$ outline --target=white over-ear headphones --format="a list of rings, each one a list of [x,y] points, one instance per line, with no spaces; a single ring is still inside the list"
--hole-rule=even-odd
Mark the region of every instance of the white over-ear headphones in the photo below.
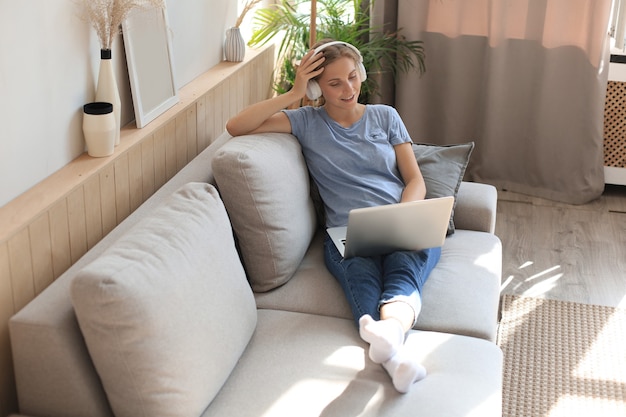
[[[357,48],[350,44],[345,42],[339,41],[333,41],[321,45],[317,47],[314,51],[313,56],[314,56],[327,47],[340,44],[345,46],[353,50],[358,55],[359,59],[357,63],[357,70],[359,74],[361,82],[366,80],[367,76],[365,68],[363,64],[363,60],[362,56],[360,52]],[[316,80],[312,79],[308,81],[306,95],[311,100],[315,100],[321,97],[322,93],[321,89],[319,85]]]

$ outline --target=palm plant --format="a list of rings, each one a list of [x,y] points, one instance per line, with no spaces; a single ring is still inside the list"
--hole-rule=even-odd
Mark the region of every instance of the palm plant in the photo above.
[[[425,70],[425,58],[422,40],[406,40],[398,31],[391,33],[385,32],[378,28],[371,26],[366,0],[317,0],[318,8],[315,37],[319,39],[330,38],[350,43],[359,49],[363,57],[364,64],[369,74],[388,72],[395,78],[400,72],[418,71],[421,75]],[[281,39],[278,51],[278,70],[276,75],[274,89],[279,93],[288,91],[294,83],[297,61],[309,50],[310,32],[310,0],[282,0],[277,4],[257,10],[253,19],[253,33],[248,45],[253,46],[263,45],[278,37]],[[376,77],[369,76],[362,86],[360,101],[365,103],[380,92]]]

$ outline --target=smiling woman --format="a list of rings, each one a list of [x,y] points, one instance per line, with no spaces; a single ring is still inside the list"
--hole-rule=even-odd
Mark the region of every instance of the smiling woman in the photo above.
[[[409,136],[399,115],[392,107],[384,105],[365,105],[358,102],[362,81],[367,75],[358,48],[340,41],[325,40],[320,42],[304,56],[297,70],[293,88],[286,93],[250,106],[228,121],[227,130],[237,136],[269,132],[294,134],[301,146],[308,170],[319,191],[326,212],[325,227],[346,226],[348,214],[352,209],[423,200],[426,194],[426,186],[415,157]],[[387,371],[397,391],[407,393],[414,383],[424,378],[427,372],[404,345],[404,336],[415,324],[421,309],[421,289],[440,258],[441,247],[431,247],[421,250],[396,250],[372,256],[343,257],[327,233],[324,242],[324,257],[327,267],[343,289],[362,339],[369,344],[369,358]],[[323,106],[306,106],[289,110],[283,110],[300,101],[305,94],[312,98],[323,97]]]

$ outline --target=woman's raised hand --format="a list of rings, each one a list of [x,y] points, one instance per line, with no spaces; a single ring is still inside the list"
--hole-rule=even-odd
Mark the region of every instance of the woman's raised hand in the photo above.
[[[324,59],[323,54],[313,55],[313,50],[305,55],[297,69],[293,88],[285,93],[254,104],[244,109],[235,116],[228,120],[226,127],[227,131],[233,136],[264,132],[278,132],[291,133],[291,125],[289,120],[282,110],[299,101],[305,96],[307,88],[308,81],[323,72],[324,68],[318,68]]]
[[[314,50],[311,50],[303,57],[296,71],[296,76],[292,90],[301,97],[305,95],[307,86],[309,80],[317,76],[323,72],[324,68],[318,68],[325,58],[324,55],[319,53],[314,55]]]

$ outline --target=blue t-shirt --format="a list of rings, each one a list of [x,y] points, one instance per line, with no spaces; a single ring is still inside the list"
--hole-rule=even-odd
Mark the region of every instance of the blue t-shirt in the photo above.
[[[384,105],[367,105],[363,117],[350,127],[345,128],[330,118],[324,107],[302,107],[297,109],[284,111],[290,121],[293,135],[299,140],[311,175],[317,185],[326,209],[326,225],[330,227],[347,225],[348,213],[351,209],[399,202],[405,185],[398,169],[394,146],[403,143],[412,141],[398,113],[394,108]]]

